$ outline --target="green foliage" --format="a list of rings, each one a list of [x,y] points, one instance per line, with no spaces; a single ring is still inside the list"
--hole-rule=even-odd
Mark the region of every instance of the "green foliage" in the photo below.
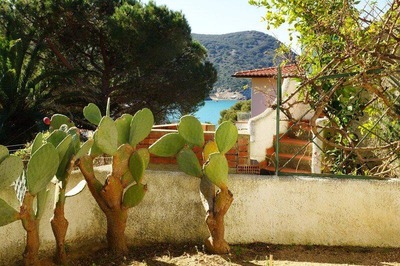
[[[124,193],[123,204],[124,207],[129,208],[137,206],[143,199],[147,190],[147,186],[139,183],[140,184],[136,184],[128,188],[126,192]]]
[[[205,174],[210,181],[217,186],[222,189],[227,187],[228,171],[229,169],[227,161],[223,153],[214,153],[212,154],[211,154],[208,161],[207,162],[204,166],[204,168]]]
[[[218,88],[230,89],[234,91],[241,91],[244,86],[251,85],[249,80],[235,78],[231,75],[240,70],[244,70],[262,68],[274,66],[274,62],[275,50],[280,46],[280,42],[273,37],[261,32],[253,31],[246,31],[219,35],[193,34],[193,38],[205,46],[208,52],[208,60],[216,67],[218,74],[218,79],[214,86],[214,90]]]
[[[12,156],[8,155],[6,156],[2,156],[3,159],[0,162],[0,189],[11,185],[11,183],[17,179],[21,174],[23,170],[23,164],[21,159],[15,156],[11,155]],[[4,147],[5,146],[0,146],[0,147]]]
[[[71,121],[67,116],[60,114],[56,114],[52,116],[51,119],[49,130],[51,131],[57,129],[59,129],[62,125],[66,125],[69,128],[74,126],[74,122]]]
[[[196,155],[191,149],[185,148],[180,151],[177,156],[177,162],[179,166],[180,169],[185,173],[189,175],[197,177],[201,177],[202,175],[202,169]]]
[[[236,143],[238,136],[238,132],[236,126],[230,122],[226,121],[225,120],[218,128],[215,133],[215,141],[217,145],[218,149],[221,154],[224,154],[230,150]]]
[[[121,145],[125,143],[129,143],[130,133],[130,127],[133,116],[129,114],[123,114],[121,117],[117,118],[115,122],[118,132],[118,145]]]
[[[84,117],[91,123],[95,125],[97,125],[99,124],[102,117],[100,109],[94,104],[93,103],[89,103],[88,105],[84,107],[83,112]]]
[[[148,165],[150,160],[150,156],[148,150],[146,149],[139,149],[134,152],[131,156],[129,162],[129,167],[132,177],[136,182],[137,183],[141,183],[145,170],[146,169]]]
[[[250,112],[251,110],[251,100],[248,100],[244,101],[239,101],[233,105],[233,106],[228,109],[224,110],[220,112],[220,118],[218,122],[220,124],[225,121],[230,121],[234,123],[234,122],[238,121],[237,114],[239,112]]]
[[[203,153],[205,164],[203,165],[204,173],[202,170],[196,154],[190,149],[194,142],[200,144],[204,145],[204,134],[200,122],[195,118],[191,116],[184,116],[180,121],[178,128],[178,133],[170,133],[165,135],[149,147],[149,152],[155,155],[167,157],[177,155],[177,161],[180,169],[187,174],[200,178],[205,175],[211,182],[222,189],[227,188],[226,182],[228,177],[228,163],[224,154],[231,149],[237,140],[238,133],[236,127],[230,122],[225,122],[219,126],[215,134],[216,142],[208,142],[204,148]],[[185,135],[186,139],[181,135]]]
[[[101,119],[101,121],[97,129],[97,133],[94,138],[96,146],[105,153],[111,155],[115,154],[117,150],[118,146],[118,131],[114,121],[109,117],[105,116]]]
[[[131,146],[135,146],[141,141],[147,137],[147,136],[151,131],[152,127],[154,123],[154,118],[152,113],[148,108],[144,108],[144,109],[137,111],[133,117],[131,121],[130,128],[129,142]]]
[[[183,137],[178,133],[170,133],[165,135],[159,139],[153,144],[149,147],[149,152],[154,155],[164,157],[168,157],[176,155],[184,146],[185,145],[185,141]]]
[[[15,209],[10,206],[10,205],[0,198],[0,227],[8,224],[18,220],[20,219],[19,214]]]
[[[204,145],[204,136],[202,126],[199,120],[194,117],[190,115],[186,115],[186,116],[181,117],[178,129],[179,135],[189,144],[195,145],[201,147]]]
[[[51,143],[47,143],[40,147],[36,152],[31,155],[31,158],[28,164],[26,173],[27,185],[29,192],[33,195],[35,195],[42,190],[46,188],[48,184],[56,173],[58,168],[59,162],[59,158],[58,153],[55,147]]]

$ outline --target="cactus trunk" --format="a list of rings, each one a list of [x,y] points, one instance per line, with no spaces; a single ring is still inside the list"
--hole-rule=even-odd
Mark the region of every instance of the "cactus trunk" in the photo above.
[[[114,210],[106,212],[107,224],[107,235],[108,249],[114,254],[118,256],[122,256],[128,254],[128,249],[125,237],[125,231],[127,219],[127,209],[120,209],[118,210]]]
[[[54,209],[54,214],[51,220],[51,225],[53,233],[55,237],[56,243],[56,250],[54,259],[56,264],[67,265],[67,257],[65,249],[65,240],[68,227],[69,223],[65,217],[64,213],[65,199],[65,192],[66,182],[63,182],[63,187],[59,191],[55,191],[59,193],[59,197]]]
[[[224,236],[225,229],[224,224],[224,217],[230,206],[233,200],[233,194],[227,189],[223,189],[216,194],[214,202],[214,207],[213,211],[208,211],[206,217],[206,222],[208,229],[210,233],[210,237],[205,241],[205,245],[207,249],[210,253],[217,254],[222,254],[229,253],[230,249],[229,244],[225,241]]]
[[[37,220],[32,209],[32,204],[35,197],[30,194],[26,192],[23,203],[20,210],[22,221],[23,226],[27,233],[27,237],[25,249],[23,255],[23,265],[28,266],[34,266],[41,265],[38,258],[38,254],[40,245],[39,236],[39,220]]]

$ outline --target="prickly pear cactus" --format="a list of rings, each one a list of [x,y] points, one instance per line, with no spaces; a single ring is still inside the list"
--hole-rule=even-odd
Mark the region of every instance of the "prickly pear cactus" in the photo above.
[[[204,133],[200,122],[195,117],[188,115],[181,118],[178,127],[178,133],[170,133],[165,135],[152,145],[150,146],[149,150],[152,154],[163,157],[177,156],[177,162],[181,170],[187,174],[198,177],[206,176],[212,183],[221,188],[226,188],[229,168],[225,155],[236,143],[238,135],[236,126],[229,122],[225,122],[220,125],[215,133],[215,141],[211,141],[206,144],[203,149],[203,156],[204,164],[202,169],[195,154],[191,149],[194,146],[203,147],[204,143]]]

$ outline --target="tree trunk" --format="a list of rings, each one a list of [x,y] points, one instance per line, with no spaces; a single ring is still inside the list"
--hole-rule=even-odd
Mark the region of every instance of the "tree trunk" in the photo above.
[[[24,201],[20,209],[20,212],[23,226],[27,233],[27,237],[25,249],[23,255],[23,265],[28,266],[35,266],[40,265],[38,255],[40,245],[39,236],[39,222],[36,218],[32,209],[32,205],[34,197],[27,192],[24,198]]]
[[[122,256],[128,254],[128,249],[125,236],[125,231],[127,219],[127,209],[117,209],[119,210],[114,209],[106,212],[105,213],[107,220],[107,236],[108,248],[111,252],[117,256]]]
[[[51,225],[56,242],[56,250],[54,259],[57,264],[67,265],[67,257],[65,249],[65,240],[68,227],[69,223],[65,217],[64,212],[64,200],[59,199],[54,209],[54,214],[51,220]],[[60,193],[60,199],[66,193],[64,188]]]
[[[225,241],[224,236],[225,229],[224,226],[224,217],[230,206],[233,200],[233,195],[227,188],[218,192],[215,197],[214,204],[214,211],[208,211],[206,217],[206,222],[210,233],[210,237],[205,240],[205,245],[207,249],[210,253],[217,254],[222,254],[229,253],[230,249],[229,244]]]

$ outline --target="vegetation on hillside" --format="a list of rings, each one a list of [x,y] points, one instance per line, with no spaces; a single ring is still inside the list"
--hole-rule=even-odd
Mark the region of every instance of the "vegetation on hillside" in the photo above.
[[[247,100],[245,101],[239,101],[232,106],[228,109],[226,109],[220,112],[220,118],[218,122],[218,124],[220,124],[225,121],[230,121],[234,123],[234,122],[238,121],[238,112],[250,112],[251,110],[251,100]]]
[[[218,79],[214,86],[214,90],[219,88],[228,89],[235,91],[242,90],[245,85],[250,85],[250,80],[245,79],[241,79],[230,77],[236,72],[242,70],[255,69],[259,68],[270,67],[274,65],[275,50],[280,46],[280,42],[275,39],[275,38],[261,32],[253,31],[240,32],[218,35],[196,34],[192,35],[194,39],[198,40],[201,44],[205,46],[208,52],[208,60],[216,67],[218,74]]]

